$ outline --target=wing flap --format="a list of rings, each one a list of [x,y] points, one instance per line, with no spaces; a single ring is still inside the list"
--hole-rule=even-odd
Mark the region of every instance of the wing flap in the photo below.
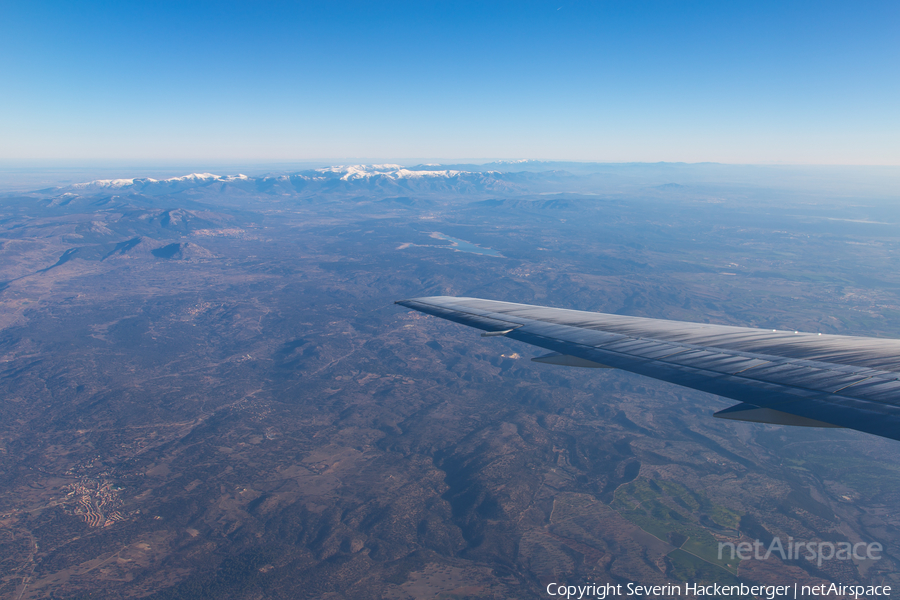
[[[795,426],[831,428],[839,428],[839,426],[767,408],[763,408],[746,403],[742,403],[717,412],[713,416],[718,418],[759,423]]]
[[[549,354],[530,359],[534,362],[553,365],[587,368],[612,368],[608,366],[598,363],[574,356],[554,352]]]

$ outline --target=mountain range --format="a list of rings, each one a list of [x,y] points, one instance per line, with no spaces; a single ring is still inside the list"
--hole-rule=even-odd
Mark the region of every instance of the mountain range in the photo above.
[[[57,206],[101,199],[130,198],[132,203],[151,198],[170,197],[188,203],[243,201],[255,198],[313,199],[326,195],[340,198],[409,196],[478,199],[489,197],[513,197],[531,194],[645,194],[670,197],[703,194],[721,195],[726,189],[771,198],[777,190],[815,194],[818,199],[845,199],[864,193],[869,197],[894,198],[900,179],[900,169],[893,167],[805,167],[801,166],[662,163],[615,164],[537,161],[501,161],[483,164],[421,164],[410,166],[395,164],[344,165],[296,171],[265,172],[250,176],[242,174],[221,175],[203,171],[170,178],[130,177],[100,179],[24,192],[0,193],[0,197],[18,196],[49,200]]]

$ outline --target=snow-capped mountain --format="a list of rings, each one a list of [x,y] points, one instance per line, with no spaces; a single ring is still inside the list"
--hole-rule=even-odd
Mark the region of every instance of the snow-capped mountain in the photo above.
[[[315,170],[325,176],[336,174],[344,181],[382,177],[394,180],[430,178],[449,178],[459,176],[464,171],[450,170],[409,170],[402,166],[393,164],[384,164],[380,165],[365,165],[339,166]]]
[[[59,189],[66,192],[101,190],[116,190],[128,188],[152,186],[180,187],[206,184],[216,182],[246,181],[250,179],[245,175],[228,176],[224,177],[208,173],[193,173],[188,175],[160,180],[149,178],[109,179],[73,184]]]
[[[469,176],[499,175],[499,172],[471,172],[446,169],[442,170],[408,169],[400,165],[392,164],[376,164],[374,165],[358,165],[336,166],[300,172],[274,178],[280,180],[329,181],[337,180],[344,181],[376,180],[380,179],[393,181],[431,179],[451,179]],[[97,180],[69,185],[58,189],[63,192],[71,192],[97,190],[119,190],[127,188],[166,187],[194,187],[217,183],[229,183],[270,180],[272,177],[251,178],[245,175],[223,176],[207,173],[193,173],[188,175],[159,180],[151,178],[130,178]]]
[[[104,179],[75,184],[43,191],[58,198],[140,195],[144,196],[177,195],[197,199],[213,193],[220,195],[256,195],[261,194],[310,196],[322,192],[334,193],[388,195],[392,194],[505,193],[528,191],[523,187],[534,183],[534,175],[530,173],[514,173],[485,170],[475,171],[441,168],[437,165],[407,167],[395,164],[374,164],[370,165],[342,165],[284,174],[249,177],[245,175],[220,175],[209,173],[197,173],[165,179],[136,178]]]

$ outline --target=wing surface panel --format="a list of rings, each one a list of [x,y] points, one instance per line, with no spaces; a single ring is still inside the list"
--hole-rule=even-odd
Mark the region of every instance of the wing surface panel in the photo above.
[[[697,350],[690,350],[679,354],[660,358],[664,360],[687,366],[719,372],[732,374],[750,369],[769,362],[759,358],[743,355],[726,353],[719,351]]]
[[[887,380],[880,377],[872,377],[840,392],[845,395],[866,400],[873,402],[889,403],[896,403],[898,398],[900,398],[900,381],[894,380]]]

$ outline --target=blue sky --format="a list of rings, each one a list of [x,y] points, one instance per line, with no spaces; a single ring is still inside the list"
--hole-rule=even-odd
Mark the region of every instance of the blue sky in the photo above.
[[[900,165],[900,2],[735,2],[641,1],[547,2],[49,2],[0,2],[0,160],[191,160],[236,161],[532,158],[577,160]]]

